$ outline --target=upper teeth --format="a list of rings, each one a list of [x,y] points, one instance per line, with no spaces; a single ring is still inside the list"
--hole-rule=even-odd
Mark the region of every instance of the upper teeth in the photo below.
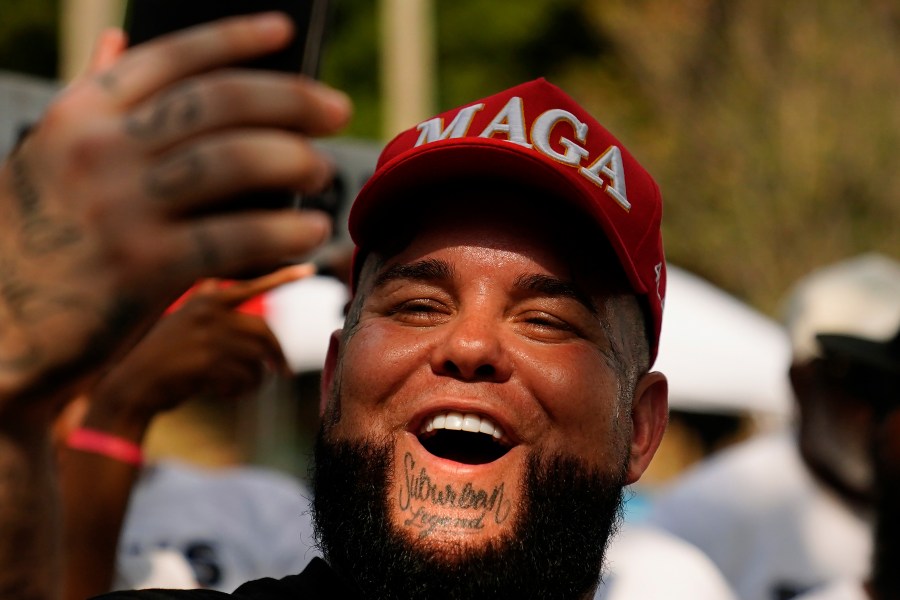
[[[477,414],[449,411],[436,414],[425,420],[422,426],[421,433],[431,432],[439,429],[454,430],[458,430],[470,432],[480,432],[494,437],[495,439],[500,440],[504,435],[502,429],[488,418]]]

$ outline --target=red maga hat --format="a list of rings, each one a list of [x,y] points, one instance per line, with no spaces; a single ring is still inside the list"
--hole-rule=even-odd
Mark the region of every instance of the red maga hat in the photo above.
[[[349,232],[359,252],[364,251],[378,228],[367,226],[376,222],[403,191],[428,183],[459,177],[486,177],[553,190],[553,199],[570,202],[592,217],[608,238],[636,295],[644,299],[652,322],[651,361],[656,358],[666,286],[666,269],[661,233],[662,202],[659,188],[650,175],[612,134],[560,89],[541,78],[441,114],[399,134],[382,151],[375,172],[357,196],[349,216]]]

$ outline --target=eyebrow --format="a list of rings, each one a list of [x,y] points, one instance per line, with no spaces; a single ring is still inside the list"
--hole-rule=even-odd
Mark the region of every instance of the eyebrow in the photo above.
[[[552,297],[560,297],[569,298],[578,302],[594,315],[599,314],[599,310],[589,295],[585,293],[572,283],[555,277],[543,274],[521,275],[514,284],[517,289]]]
[[[455,273],[453,267],[445,261],[436,259],[428,259],[411,263],[394,265],[377,275],[373,287],[377,289],[391,282],[399,280],[432,281],[453,279]]]
[[[551,297],[558,297],[569,298],[580,303],[590,312],[595,315],[599,314],[599,310],[589,295],[580,290],[577,286],[570,282],[553,276],[542,274],[523,274],[514,281],[514,288],[523,291]],[[436,259],[428,259],[407,264],[393,265],[377,275],[373,287],[377,289],[391,282],[401,280],[428,281],[451,280],[457,272],[447,261]]]

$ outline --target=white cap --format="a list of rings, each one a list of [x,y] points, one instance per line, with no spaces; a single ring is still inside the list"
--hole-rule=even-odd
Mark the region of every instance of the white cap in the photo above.
[[[344,319],[343,310],[349,298],[349,291],[346,285],[332,277],[312,276],[280,286],[267,294],[265,302],[265,316],[267,323],[278,340],[287,361],[293,373],[317,371],[323,368],[332,331],[342,328]]]
[[[872,341],[885,342],[895,336],[900,328],[900,263],[882,255],[870,253],[836,263],[816,270],[800,280],[791,288],[784,306],[784,322],[792,342],[794,362],[802,362],[821,356],[821,350],[815,336],[819,334],[834,334],[850,336]]]

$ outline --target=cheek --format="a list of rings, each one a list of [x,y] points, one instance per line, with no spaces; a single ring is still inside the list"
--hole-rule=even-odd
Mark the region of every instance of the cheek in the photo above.
[[[567,348],[552,347],[543,352],[532,354],[520,360],[522,376],[528,378],[529,385],[539,399],[553,425],[554,443],[561,450],[604,459],[621,446],[625,425],[618,400],[618,384],[615,374],[598,351],[589,346],[575,346]]]
[[[372,411],[381,407],[400,389],[405,386],[416,371],[427,365],[427,348],[424,340],[401,329],[386,327],[378,323],[370,323],[360,327],[346,343],[342,361],[340,388],[342,397],[342,421],[348,419],[355,420],[366,419],[366,426],[370,428],[375,425],[367,416]]]

